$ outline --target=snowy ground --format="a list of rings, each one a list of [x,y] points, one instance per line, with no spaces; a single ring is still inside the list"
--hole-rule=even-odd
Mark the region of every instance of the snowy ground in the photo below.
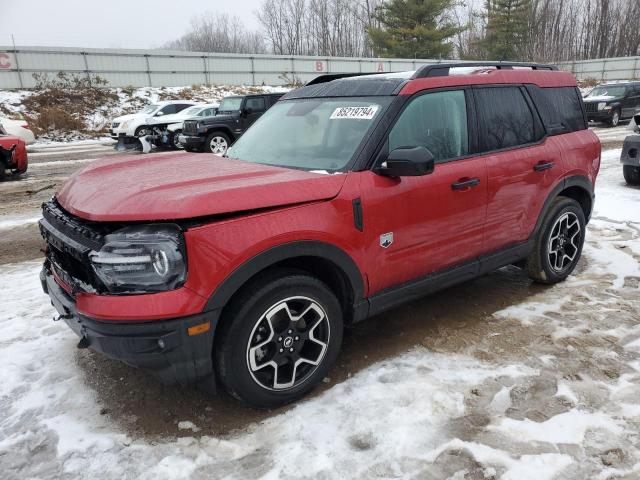
[[[3,479],[46,478],[154,479],[181,478],[407,478],[467,480],[640,479],[640,190],[623,185],[618,149],[605,151],[597,188],[597,202],[581,264],[567,282],[551,287],[522,287],[519,300],[507,298],[503,308],[493,308],[479,292],[467,306],[465,288],[490,288],[496,281],[529,285],[520,270],[508,267],[482,283],[448,289],[448,297],[460,296],[458,306],[448,302],[446,309],[474,313],[456,322],[438,321],[434,300],[424,300],[371,321],[383,325],[407,318],[405,336],[411,338],[402,354],[382,358],[320,394],[243,429],[220,436],[204,426],[204,412],[195,411],[176,420],[172,435],[158,435],[126,427],[104,408],[100,383],[87,381],[104,373],[88,367],[75,348],[77,340],[66,326],[50,321],[54,313],[38,284],[39,261],[0,265],[0,470]],[[430,335],[416,334],[416,322],[437,322]],[[376,342],[395,341],[381,329]],[[6,222],[32,219],[5,219],[0,228],[11,228]],[[145,416],[162,415],[146,407]],[[358,338],[364,326],[349,335]]]

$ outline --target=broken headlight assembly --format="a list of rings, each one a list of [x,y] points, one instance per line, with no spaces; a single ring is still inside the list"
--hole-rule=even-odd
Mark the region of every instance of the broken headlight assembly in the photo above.
[[[100,250],[91,252],[89,256],[94,272],[110,293],[140,293],[173,290],[185,283],[187,271],[185,248],[182,233],[177,225],[169,224],[157,224],[126,227],[106,236],[104,244]]]

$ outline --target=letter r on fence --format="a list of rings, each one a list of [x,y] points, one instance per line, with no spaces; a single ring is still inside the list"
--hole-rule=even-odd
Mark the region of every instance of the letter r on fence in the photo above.
[[[11,68],[10,56],[6,53],[0,53],[0,69],[7,69]]]

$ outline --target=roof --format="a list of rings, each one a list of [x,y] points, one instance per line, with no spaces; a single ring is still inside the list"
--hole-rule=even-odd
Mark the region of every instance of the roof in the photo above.
[[[369,75],[360,75],[332,80],[326,82],[308,85],[292,91],[284,95],[281,99],[285,100],[299,98],[328,97],[376,96],[385,96],[398,94],[399,90],[408,80],[412,76],[414,72],[400,72],[395,74]]]
[[[557,70],[554,66],[533,64],[489,62],[457,64],[438,64],[425,66],[416,71],[411,71],[380,74],[331,74],[318,77],[305,86],[290,92],[283,96],[283,100],[303,98],[375,96],[406,95],[425,89],[465,85],[498,84],[533,84],[543,87],[577,86],[576,81],[572,74]]]

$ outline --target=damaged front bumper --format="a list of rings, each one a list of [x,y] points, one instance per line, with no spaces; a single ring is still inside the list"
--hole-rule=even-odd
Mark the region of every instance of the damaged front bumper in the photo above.
[[[150,372],[166,385],[178,384],[182,385],[195,384],[206,391],[215,391],[215,381],[212,357],[213,333],[214,320],[212,312],[168,320],[155,320],[144,322],[105,321],[90,318],[78,313],[74,298],[60,286],[46,264],[40,275],[43,290],[49,295],[52,304],[59,314],[58,320],[62,320],[80,337],[78,348],[90,348],[109,357]]]

